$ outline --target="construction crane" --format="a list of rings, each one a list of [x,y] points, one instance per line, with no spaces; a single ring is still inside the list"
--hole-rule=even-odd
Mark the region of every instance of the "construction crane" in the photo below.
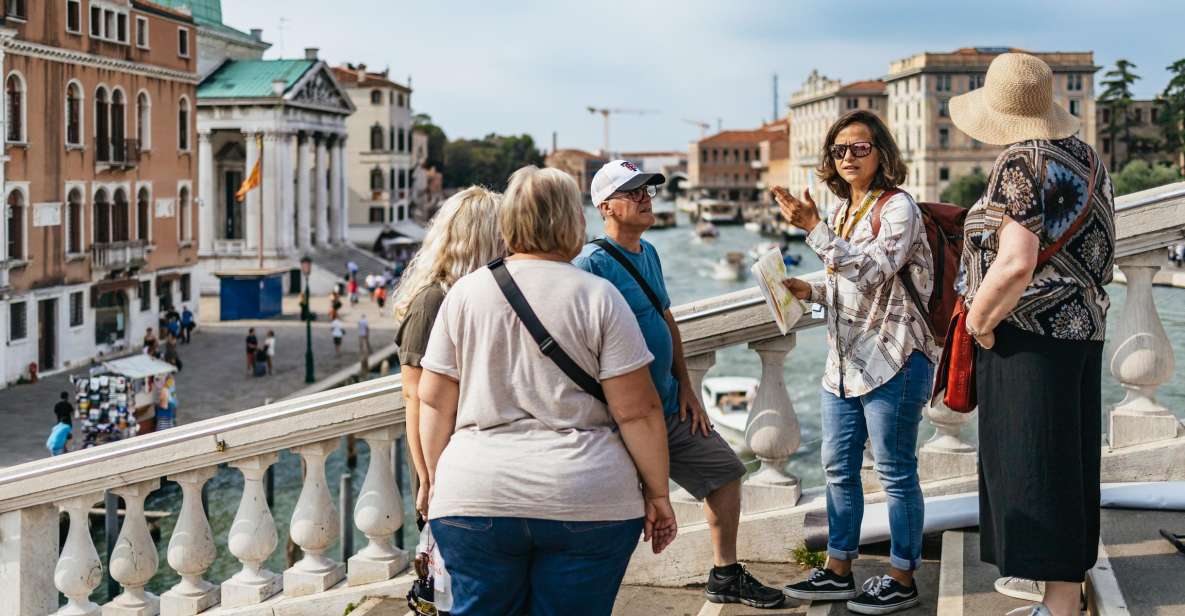
[[[658,113],[658,110],[618,108],[600,108],[588,105],[587,109],[589,113],[601,115],[603,120],[603,148],[602,153],[605,157],[609,155],[610,139],[609,140],[610,128],[609,116],[623,114],[642,115]]]
[[[689,124],[696,126],[700,129],[700,138],[701,140],[706,137],[706,133],[711,127],[710,123],[705,122],[697,120],[687,119],[683,119],[682,121]]]

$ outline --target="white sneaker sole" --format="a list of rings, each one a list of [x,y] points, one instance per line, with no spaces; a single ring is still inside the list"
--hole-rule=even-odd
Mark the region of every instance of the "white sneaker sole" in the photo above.
[[[847,609],[852,612],[860,614],[871,615],[880,615],[887,614],[917,606],[920,602],[920,598],[914,597],[913,599],[897,604],[890,606],[872,606],[854,603],[850,600],[847,604]]]
[[[783,588],[783,594],[787,597],[799,600],[810,601],[829,601],[848,600],[853,599],[859,595],[858,591],[854,589],[841,591],[803,591],[787,588]]]

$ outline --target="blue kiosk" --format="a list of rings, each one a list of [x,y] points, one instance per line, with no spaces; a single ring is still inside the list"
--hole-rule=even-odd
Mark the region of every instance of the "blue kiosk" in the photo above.
[[[213,273],[220,280],[220,321],[269,318],[280,315],[282,310],[283,276],[288,274],[289,268],[274,268],[272,269],[253,269],[218,272]]]

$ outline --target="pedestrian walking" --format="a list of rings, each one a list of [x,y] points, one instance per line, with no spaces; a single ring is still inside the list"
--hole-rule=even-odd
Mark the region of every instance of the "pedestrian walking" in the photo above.
[[[813,283],[790,277],[784,283],[797,298],[824,305],[827,315],[829,350],[822,381],[822,463],[825,471],[828,530],[827,563],[812,572],[806,581],[787,586],[784,593],[799,600],[848,599],[847,610],[862,614],[886,614],[916,606],[920,600],[914,573],[921,563],[924,507],[915,449],[923,407],[928,401],[939,348],[928,326],[927,302],[933,291],[933,256],[927,241],[922,213],[912,196],[898,188],[908,171],[889,129],[876,114],[861,110],[846,113],[829,128],[822,146],[819,176],[841,201],[828,220],[822,219],[808,189],[798,199],[779,186],[773,192],[786,222],[807,232],[806,242],[824,264],[827,275]],[[873,577],[857,588],[852,573],[852,563],[858,557],[864,504],[861,470],[866,439],[871,442],[876,471],[886,493],[891,542],[888,574]]]
[[[339,318],[335,317],[334,318],[331,325],[331,334],[332,334],[335,351],[335,355],[340,355],[341,349],[341,344],[344,337],[344,327],[342,322]]]
[[[376,287],[373,293],[377,306],[379,307],[380,311],[384,308],[386,299],[387,291],[386,287],[381,285]]]
[[[163,359],[168,363],[176,367],[179,372],[182,368],[182,363],[179,357],[177,346],[178,346],[178,338],[171,333],[165,339]]]
[[[357,263],[350,259],[347,263],[347,267],[348,279],[355,280],[359,271],[359,267]]]
[[[330,299],[330,309],[329,316],[331,320],[335,320],[339,317],[339,312],[342,306],[340,294],[336,288],[331,291],[329,299]]]
[[[357,325],[357,330],[359,341],[360,354],[364,357],[369,354],[369,324],[365,314],[362,314]]]
[[[249,329],[245,340],[247,367],[248,376],[254,375],[255,371],[256,353],[259,348],[259,343],[253,327]]]
[[[51,430],[46,442],[46,446],[51,456],[60,455],[67,452],[68,443],[72,438],[72,427],[70,421],[59,418]]]
[[[72,424],[72,420],[74,415],[74,410],[72,405],[69,401],[70,396],[69,392],[63,391],[60,394],[60,399],[55,405],[53,410],[57,421]]]
[[[158,340],[154,333],[153,328],[148,327],[142,341],[143,352],[153,357],[158,357]]]
[[[181,313],[181,320],[182,342],[185,344],[189,344],[191,340],[191,334],[196,325],[195,315],[189,310],[187,306],[184,305]]]
[[[1100,483],[1103,350],[1109,299],[1105,286],[1112,281],[1115,247],[1113,185],[1095,150],[1076,136],[1083,124],[1056,101],[1054,75],[1045,61],[1024,53],[1004,53],[990,62],[984,87],[950,99],[950,116],[957,128],[982,143],[1005,146],[989,175],[985,196],[970,209],[966,219],[963,270],[966,333],[977,341],[974,380],[979,411],[979,507],[981,560],[997,565],[1002,577],[996,587],[1007,594],[1012,578],[1031,580],[1042,601],[1025,614],[1063,616],[1078,615],[1081,585],[1096,561],[1100,534]]]
[[[349,299],[352,305],[358,304],[358,283],[355,277],[351,277],[347,282],[347,288]]]
[[[264,345],[266,354],[267,372],[270,376],[273,372],[273,359],[275,355],[275,349],[276,339],[274,330],[269,330],[265,339]]]

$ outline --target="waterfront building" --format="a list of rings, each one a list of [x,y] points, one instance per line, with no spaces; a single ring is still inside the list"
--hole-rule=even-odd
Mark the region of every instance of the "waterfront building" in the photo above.
[[[421,224],[426,224],[444,200],[443,183],[443,174],[433,166],[428,166],[429,135],[421,128],[413,128],[412,139],[412,177],[409,181],[411,193],[409,208],[411,218]]]
[[[859,109],[871,111],[884,119],[887,106],[885,84],[880,80],[865,80],[844,84],[839,80],[829,78],[814,70],[804,82],[802,88],[791,96],[788,118],[791,124],[788,168],[789,189],[797,195],[805,188],[810,188],[811,194],[823,212],[830,212],[837,199],[816,176],[821,148],[829,128],[842,114]]]
[[[725,130],[709,136],[691,144],[688,159],[689,190],[694,197],[725,200],[743,203],[754,203],[764,200],[761,195],[769,180],[768,172],[772,156],[786,158],[789,139],[788,122],[784,119],[750,130]],[[783,168],[789,163],[780,163]]]
[[[365,64],[347,64],[333,68],[334,75],[358,110],[346,120],[348,135],[346,157],[347,171],[346,176],[350,240],[363,245],[371,244],[385,225],[401,222],[411,217],[410,210],[414,176],[411,88],[390,79],[388,71],[370,72]]]
[[[618,154],[619,158],[632,162],[643,171],[653,173],[662,173],[666,178],[666,183],[661,189],[669,194],[678,194],[687,182],[688,154],[684,151],[637,151],[635,152],[622,152]]]
[[[581,190],[585,200],[589,200],[591,196],[591,180],[595,174],[608,160],[600,155],[577,149],[556,149],[545,156],[545,166],[559,169],[569,174],[574,178]]]
[[[1142,160],[1152,164],[1177,165],[1180,169],[1185,170],[1185,161],[1181,160],[1182,152],[1175,152],[1165,146],[1164,131],[1159,121],[1160,103],[1157,99],[1138,99],[1132,101],[1129,113],[1131,122],[1130,131],[1133,145],[1129,160]],[[1120,129],[1117,135],[1113,136],[1107,131],[1112,119],[1113,110],[1104,102],[1098,100],[1096,107],[1097,140],[1094,145],[1112,173],[1119,171],[1129,158],[1128,147],[1124,130]],[[1117,125],[1122,126],[1121,121],[1117,118]]]
[[[213,273],[251,269],[297,269],[301,256],[344,245],[347,237],[345,151],[347,136],[346,119],[355,108],[315,48],[306,49],[303,58],[264,60],[261,55],[268,47],[258,29],[246,34],[222,22],[221,0],[159,0],[178,9],[192,10],[197,27],[198,65],[209,69],[197,89],[197,141],[200,208],[199,286],[203,294],[218,294],[218,280]],[[260,155],[262,143],[262,184],[239,203],[234,195]],[[283,282],[288,289],[291,279],[286,276]]]
[[[5,223],[0,230],[0,331],[6,346],[0,356],[0,388],[29,374],[32,368],[43,374],[88,364],[95,358],[134,349],[147,327],[155,327],[161,309],[184,304],[197,313],[193,278],[201,235],[194,196],[197,167],[194,146],[197,69],[194,20],[187,12],[141,0],[108,1],[66,0],[59,2],[5,2],[0,33],[0,58],[5,82],[0,177],[4,189]]]
[[[950,182],[964,175],[988,171],[1004,147],[979,143],[955,128],[949,117],[949,100],[954,96],[981,87],[990,63],[998,54],[1023,50],[994,47],[960,48],[952,52],[925,52],[892,62],[884,80],[888,97],[887,120],[909,169],[908,180],[902,187],[919,200],[936,201]],[[1093,52],[1029,52],[1047,62],[1054,73],[1054,100],[1083,121],[1079,136],[1085,143],[1096,144],[1096,129],[1094,93],[1094,72],[1100,68],[1093,63]]]

